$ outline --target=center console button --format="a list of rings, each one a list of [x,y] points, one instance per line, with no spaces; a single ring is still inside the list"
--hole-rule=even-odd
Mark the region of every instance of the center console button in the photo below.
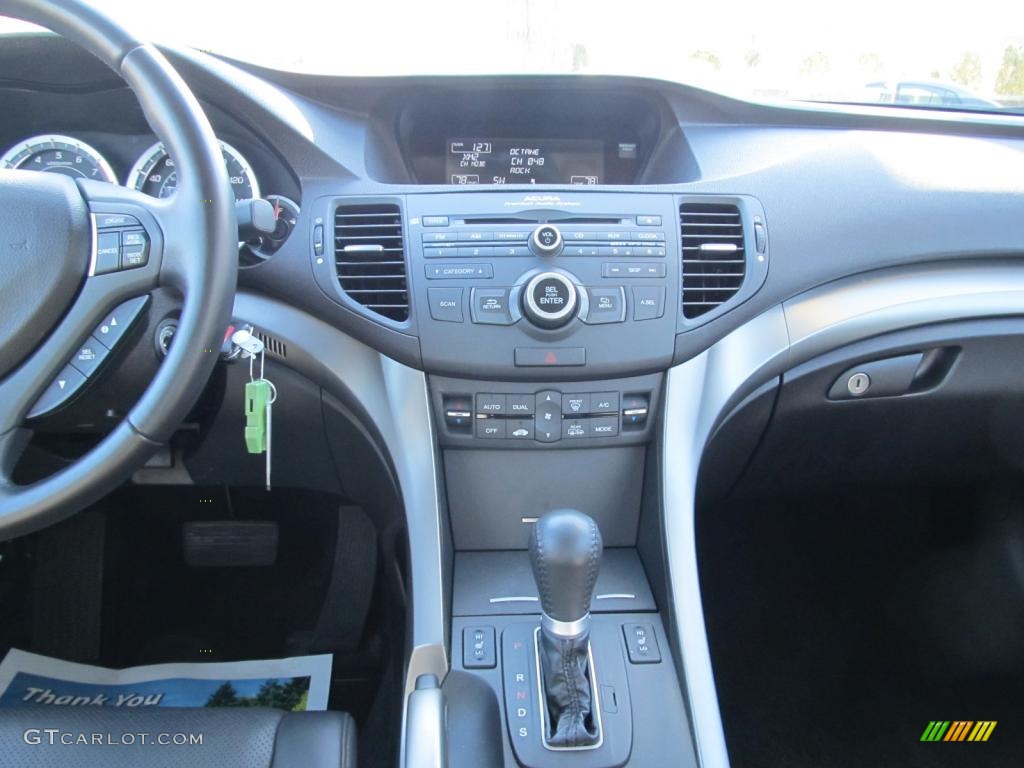
[[[524,245],[519,245],[513,246],[507,245],[493,246],[493,256],[514,257],[525,257],[531,255],[528,247]]]
[[[547,224],[540,226],[535,230],[530,238],[530,246],[536,255],[541,256],[555,256],[561,251],[563,244],[563,239],[560,230],[553,225]]]
[[[637,321],[656,319],[662,317],[664,313],[665,293],[665,287],[632,287],[634,308],[633,319]]]
[[[472,288],[471,301],[472,319],[475,324],[511,325],[513,320],[509,305],[509,290],[505,288],[492,289]]]
[[[623,322],[625,318],[625,300],[624,291],[621,286],[612,287],[588,288],[589,300],[589,308],[587,317],[582,319],[589,324],[601,324]]]
[[[558,348],[536,347],[517,347],[514,351],[514,363],[518,367],[571,366],[584,366],[586,361],[586,350],[582,347],[564,347]]]
[[[561,393],[554,391],[542,391],[536,395],[536,414],[535,419],[536,439],[541,442],[555,442],[561,438]]]
[[[487,419],[476,419],[476,437],[486,439],[504,439],[506,436],[506,419],[485,418]]]
[[[426,279],[466,279],[481,278],[488,279],[493,277],[493,268],[491,264],[468,264],[445,263],[441,264],[428,264],[425,268]]]
[[[457,256],[462,257],[479,258],[484,257],[489,258],[493,256],[493,248],[490,246],[462,246],[457,249]]]
[[[562,423],[562,437],[565,439],[580,439],[590,437],[590,419],[584,418],[566,418]]]
[[[476,413],[479,415],[486,415],[490,416],[499,415],[505,415],[507,412],[507,403],[506,396],[502,394],[492,394],[482,393],[476,395]]]
[[[507,412],[509,416],[533,417],[535,412],[535,395],[531,394],[507,394]]]
[[[435,288],[428,288],[428,298],[431,316],[434,320],[460,323],[464,322],[463,309],[463,288]]]
[[[606,392],[602,393],[593,393],[590,397],[590,405],[592,413],[609,413],[618,415],[619,407],[619,393],[615,392]]]
[[[523,312],[532,323],[540,327],[552,329],[562,327],[572,320],[578,308],[578,293],[575,284],[564,274],[551,271],[535,275],[527,284],[523,292]]]
[[[590,419],[591,423],[590,432],[592,437],[613,437],[618,435],[619,431],[619,420],[617,416],[607,416]]]
[[[585,393],[562,394],[562,410],[565,415],[587,414],[591,411],[590,402],[590,395]]]
[[[531,440],[534,438],[535,424],[533,419],[508,419],[507,424],[506,438],[511,439]]]

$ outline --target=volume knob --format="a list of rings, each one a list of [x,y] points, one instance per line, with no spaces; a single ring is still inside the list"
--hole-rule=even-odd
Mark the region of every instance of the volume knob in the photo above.
[[[569,278],[558,272],[549,271],[538,274],[529,281],[523,290],[522,308],[524,315],[534,324],[542,328],[553,329],[566,325],[576,314],[579,302],[577,288]]]
[[[530,239],[530,246],[535,255],[540,256],[554,256],[561,252],[563,245],[563,239],[559,230],[555,225],[545,224],[534,230]]]

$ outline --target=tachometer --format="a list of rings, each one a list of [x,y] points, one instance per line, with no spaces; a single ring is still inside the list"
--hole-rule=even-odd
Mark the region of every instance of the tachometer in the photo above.
[[[17,168],[62,174],[76,178],[94,179],[114,183],[118,181],[108,161],[94,148],[82,141],[64,135],[40,135],[26,140],[13,147],[0,158],[0,167],[9,168]]]
[[[128,175],[126,186],[154,197],[165,198],[173,194],[177,185],[177,177],[173,159],[169,157],[161,142],[152,146],[139,158]],[[220,141],[229,177],[236,200],[258,198],[260,194],[258,182],[247,160],[238,151],[225,142]]]

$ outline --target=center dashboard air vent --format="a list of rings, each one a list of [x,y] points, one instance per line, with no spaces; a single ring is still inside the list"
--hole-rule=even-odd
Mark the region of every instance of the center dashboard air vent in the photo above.
[[[341,288],[351,299],[377,314],[397,322],[405,322],[409,316],[409,303],[401,210],[396,203],[372,203],[355,205],[338,205],[334,215],[335,255],[337,275]]]
[[[737,294],[742,286],[746,273],[746,256],[743,223],[739,208],[735,204],[721,203],[683,203],[680,207],[680,217],[682,252],[682,308],[685,319],[697,318],[723,304]]]

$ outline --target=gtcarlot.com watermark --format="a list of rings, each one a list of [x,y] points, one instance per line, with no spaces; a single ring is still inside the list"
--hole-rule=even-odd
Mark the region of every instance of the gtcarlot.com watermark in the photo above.
[[[203,733],[171,733],[125,732],[120,733],[108,732],[88,732],[68,731],[52,728],[32,728],[24,730],[23,739],[27,745],[101,746],[137,746],[142,745],[186,747],[184,746],[201,746],[203,742]]]

